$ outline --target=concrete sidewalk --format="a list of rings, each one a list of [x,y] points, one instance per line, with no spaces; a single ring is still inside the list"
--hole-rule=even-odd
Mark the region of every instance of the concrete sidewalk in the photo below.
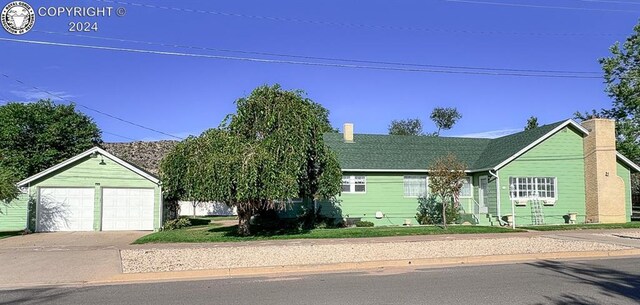
[[[547,259],[561,259],[636,256],[640,256],[640,239],[632,237],[640,233],[639,229],[622,230],[598,230],[457,235],[432,235],[373,238],[261,241],[234,243],[183,244],[159,244],[129,245],[134,239],[146,233],[117,237],[110,235],[86,235],[52,236],[46,234],[12,237],[0,241],[0,288],[52,285],[102,284],[147,281],[163,281],[198,278],[274,275],[297,273],[338,272],[426,266],[447,266],[465,264],[490,264]],[[290,265],[284,264],[273,266],[255,266],[162,272],[134,273],[123,273],[121,251],[137,251],[152,253],[159,250],[195,251],[210,250],[237,251],[276,248],[284,253],[294,247],[363,247],[383,244],[396,245],[406,243],[452,242],[459,244],[469,240],[469,244],[481,245],[487,243],[511,242],[522,238],[527,239],[545,238],[556,243],[577,242],[596,245],[599,250],[569,251],[538,252],[534,249],[528,253],[517,253],[486,255],[470,255],[450,257],[414,257],[410,259],[394,259],[322,264],[313,263]],[[51,238],[60,239],[59,243],[50,243]],[[49,240],[48,247],[40,244]]]
[[[54,233],[42,233],[11,237],[0,240],[0,287],[19,287],[45,285],[78,284],[111,277],[122,273],[120,249],[125,247],[138,238],[150,232],[56,232]]]

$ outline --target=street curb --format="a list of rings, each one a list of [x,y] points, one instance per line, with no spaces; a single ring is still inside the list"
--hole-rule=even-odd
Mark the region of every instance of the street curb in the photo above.
[[[193,280],[211,278],[225,278],[259,276],[268,276],[290,274],[301,274],[330,273],[349,272],[371,270],[383,270],[387,268],[406,268],[448,266],[462,265],[511,263],[527,261],[544,260],[579,259],[636,256],[640,256],[640,249],[624,249],[626,250],[604,251],[558,252],[542,253],[498,255],[483,256],[453,257],[395,260],[372,261],[328,264],[288,265],[261,267],[227,268],[217,269],[180,271],[120,274],[104,280],[92,281],[87,282],[88,285],[102,285],[147,282],[158,282],[174,280]]]

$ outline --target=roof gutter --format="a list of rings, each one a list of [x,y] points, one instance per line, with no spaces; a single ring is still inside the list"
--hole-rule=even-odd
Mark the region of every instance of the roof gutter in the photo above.
[[[348,168],[350,169],[340,169],[344,172],[396,172],[394,173],[401,172],[410,172],[423,173],[427,173],[431,170],[427,169],[352,169]],[[481,169],[470,169],[463,171],[466,173],[473,173],[489,171],[495,169],[493,168],[485,168]]]

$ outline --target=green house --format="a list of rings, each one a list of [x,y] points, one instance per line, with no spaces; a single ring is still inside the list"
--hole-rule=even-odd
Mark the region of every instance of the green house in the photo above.
[[[17,184],[22,193],[19,198],[6,205],[0,205],[0,231],[28,229],[32,231],[98,231],[121,230],[158,230],[162,222],[162,193],[160,183],[157,177],[115,156],[100,148],[95,147],[57,165],[22,181]]]
[[[577,223],[619,223],[631,221],[631,196],[630,173],[640,171],[640,167],[615,151],[615,122],[610,120],[594,119],[579,124],[570,119],[495,139],[353,134],[353,124],[345,124],[344,133],[326,134],[325,141],[336,153],[343,171],[342,190],[337,207],[328,215],[348,219],[373,221],[376,225],[394,225],[415,224],[419,196],[429,194],[429,165],[437,158],[451,153],[466,164],[467,174],[460,196],[463,221],[483,225],[519,225]]]

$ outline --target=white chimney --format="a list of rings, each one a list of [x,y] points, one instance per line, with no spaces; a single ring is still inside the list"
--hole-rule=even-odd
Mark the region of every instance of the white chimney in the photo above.
[[[354,128],[353,123],[345,123],[343,126],[343,136],[344,142],[348,143],[352,143],[354,138],[353,134],[353,130]]]

